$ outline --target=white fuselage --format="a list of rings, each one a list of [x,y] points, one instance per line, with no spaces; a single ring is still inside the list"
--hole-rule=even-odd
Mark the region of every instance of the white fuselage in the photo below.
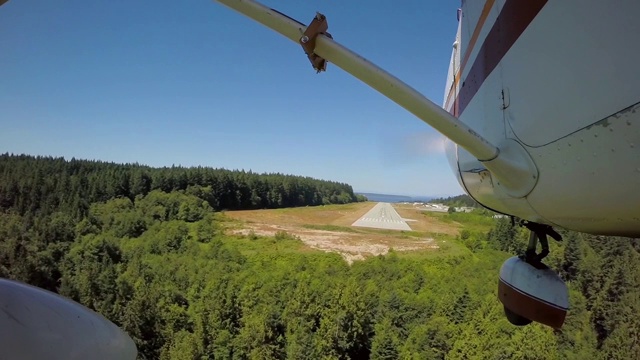
[[[454,47],[445,96],[445,108],[495,144],[510,138],[521,144],[535,162],[539,175],[532,191],[524,197],[512,197],[495,181],[482,163],[463,149],[450,142],[447,147],[449,159],[464,189],[481,204],[491,209],[533,221],[596,234],[631,236],[640,236],[640,72],[637,67],[640,62],[640,48],[634,45],[640,32],[637,16],[640,11],[640,3],[632,0],[609,2],[590,0],[545,1],[486,0],[482,1],[463,1],[460,24]]]

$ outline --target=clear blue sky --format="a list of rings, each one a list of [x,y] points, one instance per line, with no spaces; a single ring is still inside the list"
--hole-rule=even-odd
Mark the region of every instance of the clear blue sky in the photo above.
[[[197,165],[268,172],[280,172],[346,182],[359,191],[411,195],[454,195],[462,192],[438,146],[439,134],[421,121],[330,63],[327,73],[316,75],[301,49],[288,40],[213,1],[160,1],[12,0],[0,8],[0,151],[148,164],[152,166]],[[399,77],[440,105],[457,23],[458,0],[428,1],[279,1],[262,2],[307,24],[318,10],[326,15],[333,38]]]

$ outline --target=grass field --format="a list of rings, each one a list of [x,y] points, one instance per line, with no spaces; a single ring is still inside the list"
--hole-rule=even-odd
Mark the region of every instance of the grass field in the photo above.
[[[370,228],[352,227],[351,224],[361,217],[377,203],[370,202],[341,205],[263,210],[231,211],[224,213],[226,233],[241,235],[244,240],[272,236],[289,236],[300,239],[302,243],[293,247],[294,241],[287,241],[290,250],[301,251],[306,248],[338,253],[350,263],[371,256],[386,254],[391,248],[399,254],[411,256],[456,254],[468,251],[465,247],[457,242],[456,238],[462,228],[487,232],[494,220],[484,215],[474,214],[459,214],[433,213],[421,211],[410,205],[393,204],[403,218],[413,220],[408,222],[411,231],[386,230]],[[278,246],[283,247],[285,243],[280,242]]]

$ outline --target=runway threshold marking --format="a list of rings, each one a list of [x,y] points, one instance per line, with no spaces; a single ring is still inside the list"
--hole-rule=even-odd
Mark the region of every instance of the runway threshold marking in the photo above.
[[[384,229],[393,230],[403,230],[410,231],[411,229],[404,219],[400,216],[390,203],[379,202],[362,217],[353,223],[352,226]]]

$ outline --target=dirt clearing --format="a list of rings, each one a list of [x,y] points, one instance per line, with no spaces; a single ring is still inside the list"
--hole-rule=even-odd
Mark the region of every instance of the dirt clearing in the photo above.
[[[303,243],[311,248],[340,254],[349,263],[371,256],[385,254],[392,248],[396,251],[410,251],[430,249],[436,251],[439,247],[437,239],[443,234],[456,236],[459,226],[456,224],[446,223],[424,215],[416,209],[393,205],[403,218],[415,220],[408,222],[414,231],[403,231],[385,230],[351,227],[350,225],[370,210],[377,203],[367,202],[354,204],[265,210],[229,211],[224,214],[232,220],[232,224],[227,231],[233,234],[272,236],[279,231],[285,231],[300,238]]]

